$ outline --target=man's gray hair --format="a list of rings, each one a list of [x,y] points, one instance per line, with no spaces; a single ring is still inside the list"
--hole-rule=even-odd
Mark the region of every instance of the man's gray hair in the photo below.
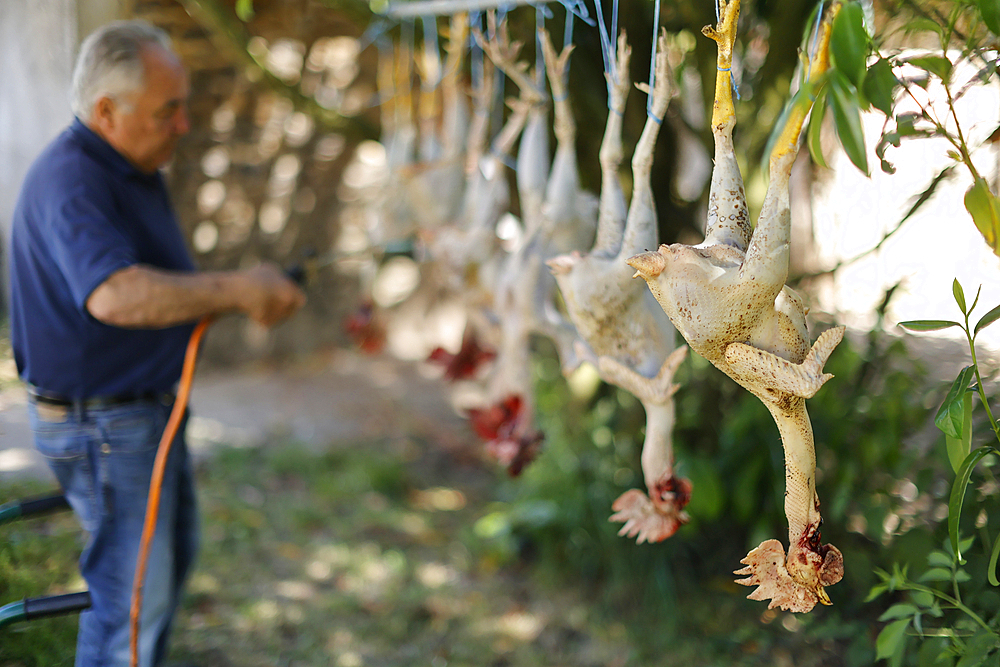
[[[142,56],[143,48],[152,45],[172,50],[169,35],[161,29],[143,21],[133,20],[114,22],[106,25],[89,35],[82,44],[72,77],[71,106],[73,113],[83,121],[90,120],[95,103],[102,97],[120,98],[123,94],[141,90],[146,80]],[[128,104],[120,99],[119,104]]]

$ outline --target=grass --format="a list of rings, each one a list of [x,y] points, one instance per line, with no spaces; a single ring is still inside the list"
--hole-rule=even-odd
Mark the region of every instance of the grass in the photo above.
[[[615,527],[605,523],[594,545],[616,574],[610,576],[567,569],[566,561],[492,520],[510,506],[501,501],[511,484],[477,458],[412,438],[342,444],[320,455],[292,443],[260,449],[220,449],[198,468],[203,546],[173,636],[171,659],[216,667],[330,666],[539,667],[545,665],[620,667],[692,665],[770,665],[825,666],[862,663],[842,660],[843,632],[864,633],[864,627],[847,628],[817,614],[795,618],[747,601],[720,569],[712,579],[693,581],[640,581],[628,571],[652,559],[669,580],[675,562],[708,558],[684,543],[637,546],[614,536]],[[0,602],[84,587],[74,572],[82,537],[71,515],[59,515],[0,526]],[[0,632],[0,667],[55,667],[72,664],[75,618],[57,618],[10,626]],[[23,485],[0,487],[0,499],[30,495],[43,490]]]
[[[638,665],[636,654],[622,623],[604,623],[580,592],[505,563],[508,557],[477,540],[473,528],[490,500],[494,475],[476,464],[456,465],[430,446],[407,441],[362,443],[319,456],[293,444],[268,450],[223,450],[199,471],[203,545],[174,634],[172,658],[212,666],[334,665],[349,667],[364,665]],[[75,572],[82,537],[71,515],[59,515],[14,523],[0,528],[0,601],[84,588]],[[0,667],[72,665],[76,618],[58,618],[8,626],[0,640]],[[2,487],[3,498],[28,496],[41,490],[23,485]]]

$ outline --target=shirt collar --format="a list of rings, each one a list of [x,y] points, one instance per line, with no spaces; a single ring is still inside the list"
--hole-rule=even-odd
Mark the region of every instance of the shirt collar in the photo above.
[[[122,177],[138,178],[145,180],[158,180],[159,176],[158,171],[151,174],[147,174],[139,170],[133,165],[109,143],[90,128],[77,117],[75,117],[70,127],[70,131],[81,144],[85,150],[103,163],[116,174]]]

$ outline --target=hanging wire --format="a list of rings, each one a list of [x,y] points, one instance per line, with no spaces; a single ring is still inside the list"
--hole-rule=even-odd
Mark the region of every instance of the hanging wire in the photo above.
[[[431,81],[421,81],[421,89],[427,92],[435,90],[443,79],[443,68],[441,64],[440,47],[438,38],[437,23],[435,15],[423,15],[421,19],[423,27],[424,54],[433,53],[437,63],[437,67],[435,79]]]
[[[406,47],[412,59],[414,54],[415,42],[415,24],[413,20],[408,19],[400,23],[401,29],[400,40]],[[410,94],[412,87],[412,71],[411,76],[404,84],[402,94]]]
[[[821,20],[823,15],[825,0],[820,0],[819,6],[816,14],[816,18],[813,30],[812,42],[809,48],[809,57],[810,63],[815,56],[816,52],[816,47],[819,36]],[[807,81],[811,68],[806,69],[806,79]]]
[[[732,92],[737,101],[741,99],[740,94],[735,79],[735,77],[732,71],[732,64],[727,68],[717,68],[718,71],[730,73],[729,74]],[[719,0],[715,0],[715,4],[716,26],[721,22],[720,8],[719,5]]]
[[[470,27],[467,46],[470,52],[470,67],[472,80],[474,88],[478,88],[484,75],[484,53],[474,33],[474,29],[481,29],[482,21],[482,13],[478,11],[470,12],[469,22]]]
[[[612,21],[610,37],[613,42],[615,49],[617,46],[617,42],[619,33],[618,29],[619,11],[619,0],[613,0],[612,9]]]
[[[662,119],[656,117],[652,110],[653,102],[653,93],[655,84],[656,60],[658,41],[658,33],[660,14],[660,0],[655,0],[650,68],[649,81],[649,92],[647,98],[647,115],[658,123],[662,123]],[[716,1],[716,10],[718,13],[718,4]]]
[[[612,82],[618,84],[617,73],[617,66],[616,47],[610,42],[604,20],[604,15],[600,0],[595,0],[595,7],[604,63],[605,73],[609,75],[610,79],[607,84],[608,90],[608,108],[612,110],[612,102],[611,98]]]
[[[396,25],[396,21],[391,21],[381,17],[380,19],[371,23],[362,35],[358,40],[359,44],[359,51],[364,51],[369,46],[378,41],[390,29]]]
[[[542,45],[541,31],[545,26],[545,22],[546,14],[551,17],[551,13],[544,4],[535,5],[536,31],[536,80],[539,93],[545,91],[546,74]]]

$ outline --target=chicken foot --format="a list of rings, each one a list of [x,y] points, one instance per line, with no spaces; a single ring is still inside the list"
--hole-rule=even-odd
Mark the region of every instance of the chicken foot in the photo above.
[[[692,486],[689,480],[675,477],[673,470],[672,433],[675,420],[673,397],[679,386],[673,383],[673,377],[687,353],[687,347],[682,346],[668,356],[656,377],[648,379],[610,357],[600,357],[599,369],[603,378],[637,396],[645,409],[646,417],[646,431],[642,449],[641,462],[647,495],[636,489],[628,490],[613,502],[612,509],[616,512],[608,520],[625,523],[617,534],[628,537],[637,537],[637,543],[661,541],[672,536],[689,518],[684,509],[691,496]]]
[[[844,333],[841,326],[824,332],[810,349],[801,297],[784,285],[788,270],[790,230],[788,183],[801,129],[812,102],[807,98],[793,108],[769,162],[770,183],[757,225],[751,236],[742,181],[733,151],[732,132],[735,123],[730,74],[740,0],[720,0],[720,22],[715,28],[707,27],[703,32],[719,44],[718,73],[713,120],[716,153],[705,242],[697,246],[661,245],[657,251],[639,254],[628,260],[692,348],[762,401],[771,413],[781,434],[786,466],[785,510],[789,525],[789,555],[777,540],[768,540],[748,554],[737,574],[747,575],[737,583],[759,586],[749,597],[758,600],[771,599],[769,606],[799,612],[810,611],[817,602],[830,604],[825,588],[843,577],[842,555],[834,546],[821,544],[819,503],[815,490],[815,456],[813,434],[804,403],[831,377],[821,369]],[[810,65],[810,79],[819,76],[829,66],[829,37],[836,4],[822,19],[817,50]]]

